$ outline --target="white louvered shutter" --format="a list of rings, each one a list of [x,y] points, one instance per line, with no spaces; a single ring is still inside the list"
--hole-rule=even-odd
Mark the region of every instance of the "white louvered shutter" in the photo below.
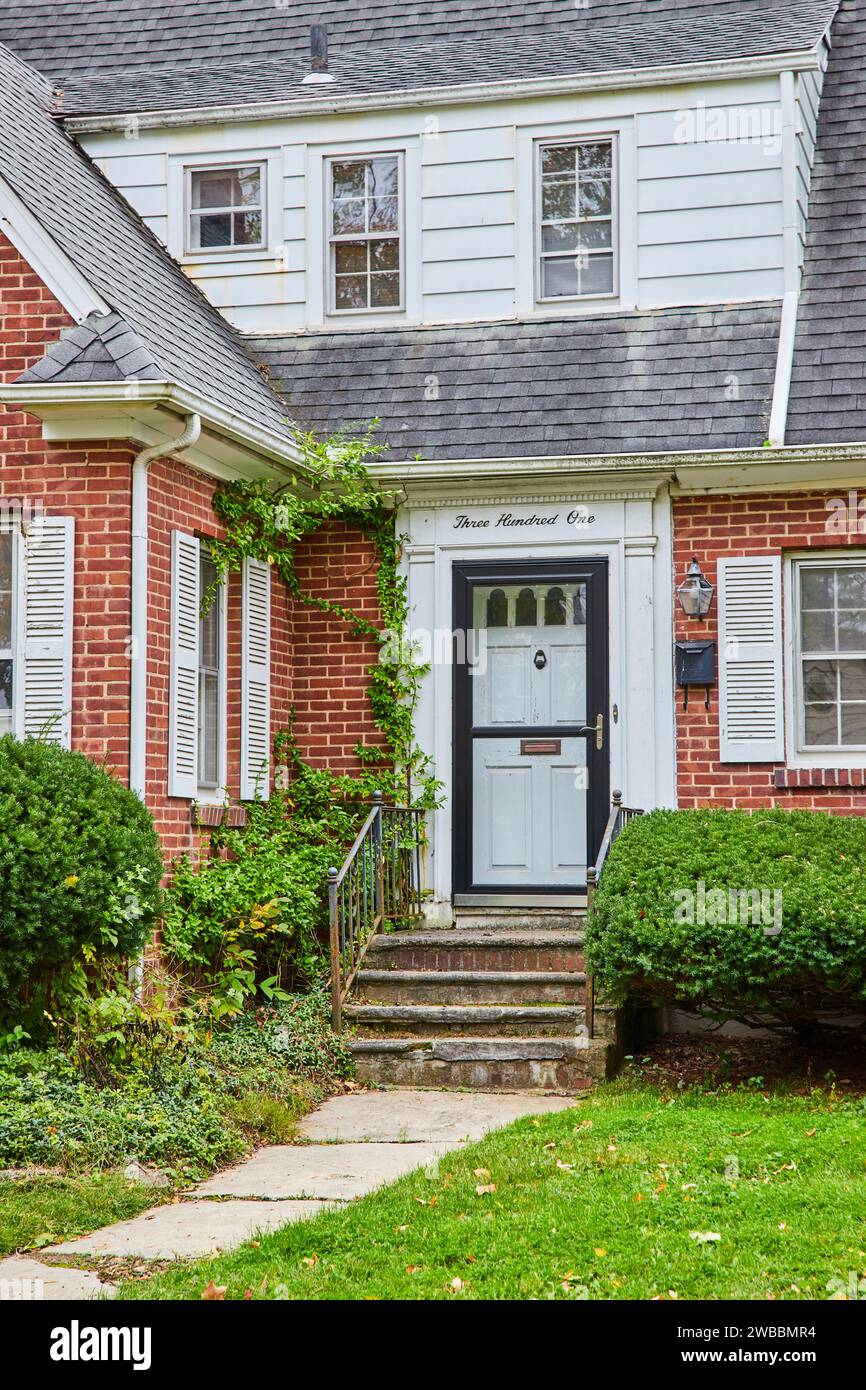
[[[270,565],[247,557],[243,566],[243,599],[242,612],[243,638],[241,764],[241,799],[266,799],[269,793],[270,733]]]
[[[36,521],[21,547],[24,561],[23,592],[24,597],[23,688],[23,719],[19,720],[18,730],[29,736],[40,737],[68,748],[71,743],[73,583],[74,579],[74,518],[52,516]]]
[[[196,538],[179,531],[173,531],[171,553],[171,636],[168,783],[168,796],[196,798],[198,793],[197,751],[198,731],[199,628],[200,618],[199,542]]]
[[[770,762],[784,760],[783,664],[782,631],[781,560],[779,556],[722,559],[719,563],[720,686],[720,756],[723,763]]]

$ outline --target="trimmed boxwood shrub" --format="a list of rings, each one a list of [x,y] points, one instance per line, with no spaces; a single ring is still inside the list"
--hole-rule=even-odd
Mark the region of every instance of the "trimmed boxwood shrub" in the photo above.
[[[0,737],[0,1020],[38,1019],[38,1008],[52,979],[90,947],[96,955],[130,956],[139,952],[158,914],[163,863],[151,815],[136,794],[83,755],[39,740]]]
[[[720,1019],[736,1019],[754,1026],[773,1022],[809,1034],[818,1019],[866,1008],[866,819],[812,811],[657,811],[631,822],[612,846],[587,927],[587,960],[602,991],[614,1002],[674,1004]]]

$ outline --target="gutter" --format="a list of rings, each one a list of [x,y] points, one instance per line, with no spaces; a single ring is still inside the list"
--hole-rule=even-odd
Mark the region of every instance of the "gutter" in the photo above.
[[[338,113],[504,101],[512,101],[536,97],[685,84],[759,76],[777,76],[780,72],[819,70],[820,60],[817,46],[807,50],[797,50],[765,56],[646,68],[614,69],[596,73],[407,89],[394,92],[334,93],[313,99],[302,97],[267,101],[84,115],[55,113],[69,132],[76,135],[108,131],[125,131],[133,120],[137,129],[318,116]]]
[[[126,381],[105,383],[0,383],[0,402],[39,414],[39,407],[77,406],[96,411],[123,405],[128,411],[137,405],[164,406],[184,416],[195,414],[200,416],[204,426],[244,446],[252,452],[266,457],[288,472],[308,472],[302,453],[291,439],[265,427],[254,425],[243,416],[220,405],[190,388],[165,381]]]
[[[796,191],[797,169],[797,134],[798,114],[796,78],[792,70],[781,73],[783,216],[784,291],[775,377],[769,428],[769,443],[773,448],[783,447],[785,440],[798,319],[802,272],[798,204]]]
[[[175,457],[185,449],[195,445],[201,435],[201,417],[194,413],[187,416],[182,433],[172,440],[145,448],[133,459],[131,489],[131,659],[129,755],[130,759],[129,786],[145,801],[146,791],[148,608],[149,589],[148,578],[148,470],[151,462],[160,457]]]

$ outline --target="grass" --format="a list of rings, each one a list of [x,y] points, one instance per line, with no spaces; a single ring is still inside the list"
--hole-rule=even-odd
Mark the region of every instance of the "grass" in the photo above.
[[[164,1199],[164,1193],[128,1182],[121,1173],[104,1173],[77,1177],[39,1176],[0,1182],[0,1255],[39,1249],[87,1233],[113,1222],[128,1219]]]
[[[567,1112],[520,1122],[459,1153],[446,1155],[435,1170],[417,1172],[339,1211],[285,1228],[222,1257],[180,1266],[149,1280],[122,1285],[121,1298],[199,1299],[209,1281],[225,1289],[225,1299],[589,1299],[825,1299],[854,1272],[866,1273],[866,1180],[863,1107],[818,1091],[806,1099],[740,1091],[663,1093],[647,1086],[618,1083]]]

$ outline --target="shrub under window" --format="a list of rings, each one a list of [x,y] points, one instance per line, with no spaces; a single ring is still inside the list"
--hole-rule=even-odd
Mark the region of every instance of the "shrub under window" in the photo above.
[[[736,1019],[754,1025],[775,1022],[807,1032],[818,1022],[866,1007],[866,819],[809,812],[657,811],[631,823],[615,843],[602,878],[587,931],[587,962],[610,1001],[674,1004],[721,1019]]]

